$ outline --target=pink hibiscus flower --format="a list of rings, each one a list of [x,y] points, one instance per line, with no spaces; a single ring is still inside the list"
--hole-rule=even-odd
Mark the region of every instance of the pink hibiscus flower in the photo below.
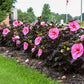
[[[68,34],[72,35],[72,32],[71,32]]]
[[[49,24],[49,21],[47,21],[47,24]]]
[[[78,30],[80,26],[79,25],[76,21],[73,21],[69,23],[69,27],[71,31],[77,31]]]
[[[16,45],[20,45],[21,43],[20,39],[19,41],[18,39],[16,42]]]
[[[36,46],[35,45],[33,49],[32,47],[32,51],[31,49],[32,53],[36,51],[35,50]]]
[[[18,26],[24,25],[22,24],[24,23],[20,21],[18,24]]]
[[[80,41],[84,41],[84,34],[80,36],[82,37],[80,39],[82,40]]]
[[[36,46],[33,47],[36,48]]]
[[[71,49],[72,58],[76,60],[77,58],[81,57],[82,53],[83,55],[83,49],[84,51],[82,43],[76,43],[78,44],[74,44]]]
[[[64,30],[67,30],[68,27],[64,27],[63,31]]]
[[[6,28],[4,29],[3,30],[3,35],[7,35],[9,31],[9,30],[10,29]]]
[[[32,53],[35,52],[35,48],[32,48],[31,52],[32,50]]]
[[[0,30],[4,28],[0,27]]]
[[[41,22],[41,26],[45,26],[46,25],[45,22]]]
[[[25,51],[28,47],[28,43],[26,42],[24,42],[24,46],[23,47]]]
[[[34,24],[34,26],[37,24],[38,20],[37,18]]]
[[[18,24],[18,21],[14,21],[13,24],[14,26],[18,26],[19,22]]]
[[[15,36],[15,39],[20,39],[20,37],[19,36]]]
[[[13,42],[16,42],[14,41],[21,38],[18,36],[13,35],[15,36],[13,37],[12,38]]]
[[[41,56],[42,54],[42,49],[40,47],[38,51],[38,56]]]
[[[38,36],[35,40],[35,45],[39,45],[42,38],[43,37]]]
[[[52,39],[56,39],[57,38],[59,33],[59,29],[57,28],[53,28],[49,30],[49,32],[48,36]]]
[[[23,31],[24,36],[25,35],[29,32],[29,28],[28,27],[24,27],[22,33]]]
[[[29,59],[26,59],[25,62],[28,63],[29,61]]]

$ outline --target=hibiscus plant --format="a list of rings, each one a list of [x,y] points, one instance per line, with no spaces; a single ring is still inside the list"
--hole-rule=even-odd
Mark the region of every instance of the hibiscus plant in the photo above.
[[[84,28],[80,28],[79,24],[75,21],[72,21],[68,23],[70,24],[66,27],[63,25],[57,25],[59,24],[55,23],[52,21],[51,21],[50,25],[48,21],[43,22],[41,17],[39,17],[34,24],[30,24],[25,22],[19,21],[15,21],[12,23],[14,24],[9,27],[4,26],[0,27],[0,44],[3,46],[9,46],[13,48],[14,49],[24,49],[24,51],[28,53],[32,57],[42,59],[44,62],[44,64],[52,67],[56,69],[58,69],[66,71],[78,71],[76,72],[83,71],[84,69]]]

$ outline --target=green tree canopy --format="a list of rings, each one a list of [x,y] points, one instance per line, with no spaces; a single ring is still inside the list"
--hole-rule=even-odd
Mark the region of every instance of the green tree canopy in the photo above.
[[[52,20],[55,21],[60,22],[62,18],[64,21],[65,22],[66,22],[66,14],[60,14],[52,12]],[[68,17],[68,21],[72,20],[73,19],[71,15],[69,14],[67,15]]]
[[[27,8],[27,13],[28,21],[33,22],[35,21],[36,17],[33,11],[33,8],[31,6],[28,10]]]
[[[32,12],[33,14],[33,8],[31,6],[28,10],[27,8],[27,12]]]
[[[17,11],[18,15],[18,19],[23,19],[23,15],[24,15],[22,11],[20,10],[22,9],[18,9]]]
[[[51,12],[49,4],[44,4],[42,12],[42,17],[44,21],[48,20],[49,22],[52,18]]]
[[[18,13],[18,19],[22,19],[26,21],[34,22],[36,18],[35,13],[34,15],[33,8],[31,6],[28,10],[27,8],[27,12],[22,12],[19,8]]]
[[[0,0],[0,23],[2,21],[6,18],[7,14],[7,12],[8,14],[13,6],[13,3],[17,2],[15,1],[17,0]]]
[[[79,20],[81,19],[81,16],[75,16],[74,19]],[[84,13],[82,13],[82,19],[84,22]]]
[[[76,16],[75,15],[74,20],[79,20],[80,18],[80,16]]]

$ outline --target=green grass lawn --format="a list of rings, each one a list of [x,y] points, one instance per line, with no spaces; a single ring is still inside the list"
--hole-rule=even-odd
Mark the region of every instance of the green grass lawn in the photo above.
[[[61,84],[57,82],[48,78],[46,78],[44,74],[40,74],[40,73],[32,69],[28,68],[28,66],[24,66],[20,65],[13,59],[4,58],[1,54],[0,57],[0,84]]]
[[[80,28],[84,28],[84,25],[80,25]]]

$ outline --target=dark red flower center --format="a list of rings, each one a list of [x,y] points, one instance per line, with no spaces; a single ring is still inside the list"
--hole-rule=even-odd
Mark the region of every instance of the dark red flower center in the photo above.
[[[76,49],[76,53],[79,53],[80,51],[80,49]]]
[[[7,33],[7,30],[5,30],[5,33]]]
[[[74,26],[73,24],[73,28],[76,28],[75,24]]]
[[[17,22],[15,22],[15,25],[17,25]]]
[[[25,32],[27,32],[27,29],[25,29]]]
[[[37,42],[41,41],[39,40],[41,39],[37,39]]]
[[[56,35],[56,32],[54,30],[52,34],[55,35]]]

